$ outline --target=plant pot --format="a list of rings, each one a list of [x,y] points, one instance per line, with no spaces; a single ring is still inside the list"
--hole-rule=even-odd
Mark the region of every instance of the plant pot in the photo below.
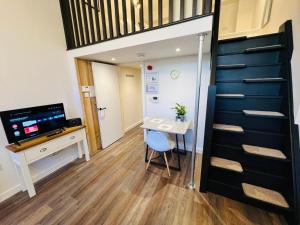
[[[179,121],[184,122],[185,120],[185,115],[177,115],[176,117],[176,121]]]

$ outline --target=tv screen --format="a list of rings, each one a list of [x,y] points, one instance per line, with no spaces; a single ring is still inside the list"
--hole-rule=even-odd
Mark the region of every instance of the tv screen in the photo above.
[[[63,103],[49,105],[27,108],[0,112],[1,120],[9,143],[16,143],[23,140],[31,138],[62,128],[66,125],[66,120],[64,108]]]

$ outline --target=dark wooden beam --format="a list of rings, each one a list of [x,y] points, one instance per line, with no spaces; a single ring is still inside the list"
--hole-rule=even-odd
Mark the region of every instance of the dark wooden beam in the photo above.
[[[203,2],[202,15],[210,14],[212,11],[212,0],[203,0]]]
[[[113,26],[112,17],[111,2],[110,0],[107,0],[107,4],[108,20],[109,26],[110,38],[113,38]]]
[[[117,37],[121,35],[120,28],[120,22],[119,9],[118,0],[114,0],[115,10],[115,15],[116,29],[116,33]]]
[[[162,0],[158,0],[158,25],[161,26],[163,22],[163,4]]]
[[[173,22],[174,18],[173,20],[173,1],[175,0],[169,0],[169,23]]]
[[[81,42],[81,45],[85,45],[84,33],[83,29],[83,25],[81,13],[80,6],[80,0],[76,0],[76,7],[78,20],[79,30]]]
[[[100,0],[100,4],[101,20],[102,24],[103,38],[105,40],[107,39],[107,35],[106,24],[105,14],[104,7],[104,3],[103,1],[105,0]]]
[[[99,18],[98,2],[97,0],[93,0],[94,4],[94,12],[95,16],[96,28],[96,32],[98,39],[99,42],[101,39],[100,25]]]
[[[86,42],[86,44],[90,44],[90,42],[91,44],[89,31],[88,24],[86,9],[86,3],[85,1],[81,1],[82,5],[82,10],[83,24],[85,32]]]
[[[152,0],[148,0],[148,16],[149,22],[148,20],[149,24],[149,28],[152,28],[153,26],[153,4]]]
[[[192,9],[192,16],[196,16],[197,12],[197,0],[193,0]]]
[[[130,32],[135,32],[136,31],[135,24],[135,7],[132,1],[129,2],[131,2],[131,6],[130,9],[131,7],[130,13],[131,11],[131,23],[132,31]]]
[[[140,30],[144,30],[144,9],[143,0],[140,0],[140,14],[139,12],[140,18]]]
[[[71,6],[72,15],[72,19],[74,27],[74,31],[76,43],[76,47],[80,46],[80,42],[79,33],[77,20],[76,15],[75,4],[75,0],[70,0]]]
[[[92,7],[88,7],[89,20],[90,28],[92,43],[95,43],[95,34],[94,25],[93,16],[93,12]],[[91,0],[87,0],[87,2],[90,6],[91,4]]]
[[[124,35],[128,34],[128,30],[127,19],[126,2],[126,0],[122,0],[123,16],[123,23],[124,31]]]
[[[184,9],[185,5],[185,1],[184,0],[180,0],[180,20],[183,20],[184,18],[184,13],[185,7]]]
[[[73,30],[72,24],[72,20],[70,8],[69,1],[61,0],[60,0],[60,4],[61,12],[63,23],[65,36],[67,49],[71,49],[75,47],[74,31]]]

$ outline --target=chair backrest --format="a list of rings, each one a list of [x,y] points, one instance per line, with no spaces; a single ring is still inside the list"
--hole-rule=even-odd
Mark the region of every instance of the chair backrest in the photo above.
[[[164,152],[162,151],[166,151],[170,150],[170,147],[168,137],[166,133],[155,131],[148,131],[147,134],[147,138],[146,142],[149,146],[151,148],[154,150]]]

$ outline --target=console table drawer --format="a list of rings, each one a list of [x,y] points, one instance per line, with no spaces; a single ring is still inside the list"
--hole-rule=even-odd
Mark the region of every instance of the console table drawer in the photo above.
[[[64,148],[71,145],[76,143],[84,138],[83,135],[85,134],[80,130],[66,135],[54,140],[49,141],[39,145],[35,146],[24,152],[27,162],[31,163],[39,159],[47,156],[59,151]]]
[[[50,141],[43,144],[32,147],[30,150],[27,150],[24,152],[25,156],[27,162],[32,162],[46,156],[51,154],[57,151],[57,141]]]
[[[84,138],[83,135],[84,135],[82,131],[80,130],[78,131],[77,131],[73,133],[66,135],[60,138],[59,142],[59,146],[60,148],[64,148],[64,147],[72,144],[73,143],[75,144],[76,143]]]

